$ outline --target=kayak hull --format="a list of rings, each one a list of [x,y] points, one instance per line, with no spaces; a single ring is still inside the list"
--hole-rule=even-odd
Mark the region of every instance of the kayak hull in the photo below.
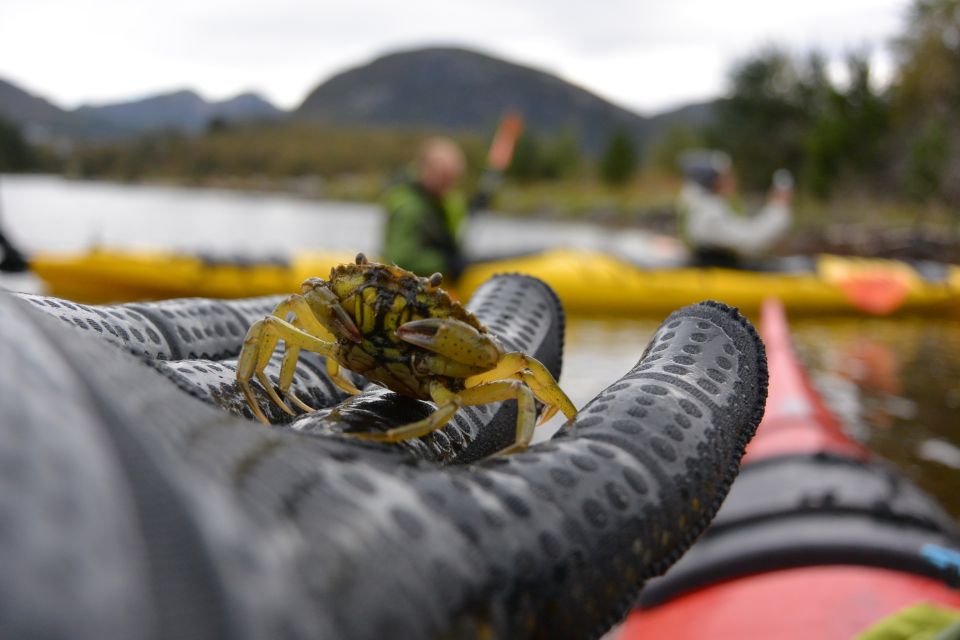
[[[647,583],[636,606],[615,637],[619,640],[639,638],[816,638],[824,640],[847,640],[902,609],[922,602],[960,609],[960,527],[932,498],[844,434],[840,424],[815,391],[792,350],[783,306],[772,302],[763,307],[761,335],[766,346],[770,378],[765,416],[745,454],[741,472],[711,526],[666,574]]]
[[[245,263],[237,261],[218,261],[190,255],[159,252],[138,252],[95,251],[76,255],[38,255],[31,260],[31,267],[46,284],[50,295],[88,304],[157,300],[186,297],[202,297],[231,299],[291,293],[299,290],[301,282],[309,277],[328,274],[333,266],[354,260],[355,252],[330,252],[300,255],[288,262],[268,261]]]
[[[748,313],[757,312],[766,296],[777,296],[793,314],[886,314],[895,312],[938,313],[960,311],[960,267],[944,267],[936,280],[926,279],[905,263],[820,256],[811,271],[798,273],[764,272],[711,268],[643,269],[616,257],[598,252],[559,249],[531,255],[471,265],[455,288],[465,300],[488,278],[499,273],[523,273],[542,279],[556,291],[569,314],[615,317],[656,316],[705,299],[720,299]],[[182,254],[108,251],[96,251],[73,255],[36,255],[31,262],[35,271],[48,285],[50,294],[87,303],[99,303],[195,296],[223,298],[251,297],[297,291],[304,278],[327,274],[331,266],[353,260],[351,252],[316,252],[299,254],[285,262],[248,262],[212,260]]]
[[[960,268],[948,267],[937,282],[928,281],[906,263],[889,260],[869,260],[822,255],[815,260],[811,271],[792,273],[711,268],[641,269],[612,255],[570,250],[555,250],[500,262],[476,265],[466,272],[461,284],[465,292],[470,292],[495,273],[514,271],[534,275],[552,286],[571,313],[629,317],[638,314],[664,314],[674,309],[706,299],[721,300],[751,314],[758,312],[765,299],[776,296],[792,314],[829,315],[866,313],[878,316],[905,310],[934,313],[960,308]]]
[[[640,638],[700,639],[704,638],[740,640],[752,638],[776,638],[780,640],[849,640],[878,621],[908,606],[924,602],[960,609],[960,592],[933,579],[880,568],[834,565],[797,568],[761,574],[719,583],[699,590],[655,608],[631,615],[617,637],[621,640]]]

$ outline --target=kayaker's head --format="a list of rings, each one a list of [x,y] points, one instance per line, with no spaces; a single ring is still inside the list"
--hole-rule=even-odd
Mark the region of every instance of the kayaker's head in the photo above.
[[[698,149],[685,152],[679,161],[685,180],[696,184],[705,190],[724,197],[733,195],[736,191],[736,180],[729,155],[724,152],[715,150]]]
[[[465,160],[463,152],[453,140],[443,137],[435,137],[426,141],[421,148],[417,162],[417,178],[420,185],[430,193],[438,197],[442,197],[448,194],[457,185],[465,170]]]

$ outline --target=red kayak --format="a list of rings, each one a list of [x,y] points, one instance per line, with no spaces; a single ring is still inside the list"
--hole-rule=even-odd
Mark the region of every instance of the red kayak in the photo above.
[[[767,348],[770,382],[766,414],[746,454],[742,471],[711,527],[666,575],[648,582],[635,609],[615,636],[619,640],[646,638],[708,638],[849,639],[905,607],[923,602],[960,609],[960,527],[928,496],[843,433],[839,422],[815,391],[790,346],[789,331],[782,305],[770,300],[763,308],[761,333]]]

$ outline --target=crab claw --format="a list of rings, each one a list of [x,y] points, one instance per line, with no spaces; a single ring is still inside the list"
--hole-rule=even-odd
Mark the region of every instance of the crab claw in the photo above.
[[[326,282],[320,278],[310,278],[303,283],[302,288],[305,299],[318,320],[337,336],[344,337],[358,344],[362,341],[362,335],[350,315],[345,311],[336,295],[329,289]]]
[[[457,320],[433,318],[408,322],[397,328],[396,333],[401,340],[442,355],[454,361],[487,368],[493,367],[501,358],[501,350],[490,337],[481,333],[466,323]]]

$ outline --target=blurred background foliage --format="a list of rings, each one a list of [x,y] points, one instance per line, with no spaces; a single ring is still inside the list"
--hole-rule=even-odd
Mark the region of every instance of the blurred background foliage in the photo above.
[[[960,0],[918,0],[911,9],[905,34],[896,41],[897,67],[892,84],[880,89],[872,80],[870,66],[864,54],[850,54],[839,80],[827,71],[823,57],[814,53],[804,58],[771,47],[741,62],[731,73],[731,96],[718,104],[712,124],[693,141],[724,148],[733,154],[744,187],[757,190],[767,186],[771,172],[781,166],[795,172],[803,191],[823,201],[838,192],[847,194],[865,191],[877,197],[903,198],[926,204],[960,205],[957,179],[960,161]],[[666,148],[678,146],[675,140],[665,139]]]
[[[38,160],[35,156],[36,152],[32,146],[28,144],[22,133],[13,123],[0,118],[0,172],[19,172],[39,169]]]

